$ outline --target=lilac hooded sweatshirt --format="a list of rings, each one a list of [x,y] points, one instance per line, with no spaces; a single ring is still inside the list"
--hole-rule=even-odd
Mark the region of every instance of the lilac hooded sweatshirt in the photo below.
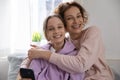
[[[57,66],[45,60],[41,59],[33,59],[29,67],[31,69],[33,69],[35,76],[35,80],[84,80],[84,73],[69,73],[65,71],[64,71]],[[65,55],[76,55],[77,53],[77,51],[75,47],[71,41],[69,40],[65,40],[65,43],[63,48],[58,52],[57,53]],[[48,44],[47,44],[41,47],[44,49],[49,50],[53,52],[53,48],[49,42]]]

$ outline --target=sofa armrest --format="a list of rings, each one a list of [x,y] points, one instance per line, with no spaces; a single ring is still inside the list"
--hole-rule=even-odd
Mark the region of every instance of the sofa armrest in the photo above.
[[[7,80],[8,76],[7,78],[8,74],[8,69],[9,65],[8,62],[7,57],[0,57],[0,80]]]

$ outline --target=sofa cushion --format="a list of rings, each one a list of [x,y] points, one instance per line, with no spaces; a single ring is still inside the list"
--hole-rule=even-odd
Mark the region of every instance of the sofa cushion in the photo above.
[[[20,67],[21,62],[27,57],[27,54],[25,53],[15,53],[17,54],[12,54],[8,56],[9,68],[8,75],[8,79],[9,80],[16,80],[17,75]],[[115,75],[115,80],[119,80],[120,78],[120,67],[119,69],[120,65],[120,60],[113,60],[109,59],[111,60],[107,60],[109,65],[113,71],[113,72]],[[5,68],[6,70],[7,65],[6,67],[7,63],[6,65],[7,61],[5,60],[4,62],[3,59],[1,64],[0,62],[0,67],[1,65],[0,69],[1,69],[5,70],[6,73],[6,71]],[[4,78],[5,76],[4,75],[4,71],[1,72],[3,72],[2,75],[0,73],[0,80],[3,80],[7,80],[7,78],[5,79]],[[4,67],[5,69],[3,69]]]
[[[8,80],[16,80],[17,75],[20,67],[21,62],[25,59],[27,55],[25,54],[27,53],[15,53],[17,54],[12,54],[8,56],[9,66],[8,76]]]

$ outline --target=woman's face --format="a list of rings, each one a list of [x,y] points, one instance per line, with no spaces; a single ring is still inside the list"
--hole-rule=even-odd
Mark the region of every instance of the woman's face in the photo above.
[[[56,44],[60,43],[64,43],[65,35],[66,32],[65,29],[63,22],[57,17],[53,17],[49,19],[47,25],[47,31],[46,29],[47,32],[46,33],[48,38],[52,43]]]
[[[67,31],[71,34],[79,34],[81,31],[83,27],[83,18],[79,9],[80,8],[78,8],[74,6],[72,6],[72,7],[65,11],[64,16],[64,18],[66,22],[67,27]]]

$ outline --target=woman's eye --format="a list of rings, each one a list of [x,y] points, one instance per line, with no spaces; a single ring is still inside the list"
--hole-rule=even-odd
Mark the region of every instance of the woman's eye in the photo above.
[[[72,20],[73,18],[72,17],[68,17],[67,20]]]
[[[77,18],[81,18],[83,16],[79,15],[78,14]]]

